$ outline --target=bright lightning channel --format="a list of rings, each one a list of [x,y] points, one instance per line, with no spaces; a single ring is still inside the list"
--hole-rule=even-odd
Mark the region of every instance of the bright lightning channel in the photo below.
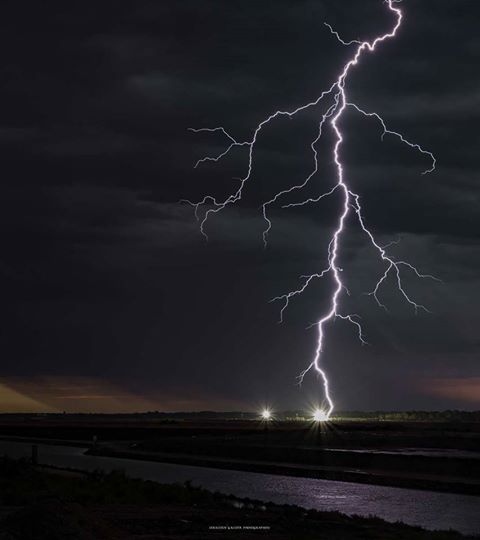
[[[313,156],[314,167],[309,175],[299,184],[278,192],[274,197],[262,204],[262,213],[266,225],[262,235],[265,248],[272,223],[268,216],[268,207],[282,197],[305,187],[318,171],[318,154],[316,148],[326,124],[333,130],[335,142],[331,151],[336,171],[336,181],[334,187],[315,198],[309,198],[300,202],[283,204],[282,209],[317,202],[339,191],[342,195],[343,200],[336,227],[328,246],[326,266],[321,272],[302,277],[304,283],[298,288],[271,300],[282,302],[280,313],[280,323],[291,299],[304,293],[313,280],[329,275],[333,280],[333,287],[328,307],[316,324],[318,335],[315,353],[311,362],[298,376],[300,384],[308,372],[314,370],[322,380],[326,406],[313,412],[313,421],[326,421],[330,419],[334,406],[326,373],[321,366],[326,324],[338,318],[347,321],[355,326],[360,342],[365,343],[358,315],[342,313],[339,309],[339,301],[343,290],[348,292],[341,278],[342,269],[338,266],[339,250],[347,216],[353,211],[362,230],[385,266],[385,270],[378,280],[373,290],[368,293],[380,307],[387,309],[378,296],[389,275],[393,275],[397,287],[406,302],[412,306],[416,312],[420,310],[428,311],[426,307],[412,299],[403,287],[401,270],[408,270],[420,278],[438,279],[432,275],[420,273],[412,264],[402,260],[396,260],[385,251],[393,242],[386,246],[381,246],[365,223],[359,196],[350,189],[345,179],[340,150],[344,141],[339,123],[345,112],[350,109],[369,119],[376,120],[382,129],[381,140],[388,134],[428,158],[430,164],[421,174],[428,174],[435,170],[436,160],[433,154],[405,138],[402,134],[388,129],[382,117],[375,112],[367,112],[347,99],[346,82],[351,71],[359,62],[364,53],[373,53],[381,43],[395,37],[402,23],[403,13],[397,6],[400,0],[385,0],[385,4],[394,17],[394,23],[390,31],[370,41],[351,40],[346,42],[329,24],[325,24],[338,41],[345,46],[354,46],[354,50],[349,60],[344,64],[338,77],[332,85],[315,99],[290,111],[276,111],[258,124],[250,141],[239,141],[230,135],[223,127],[190,129],[194,132],[221,132],[230,142],[225,150],[217,155],[205,157],[197,161],[195,167],[207,161],[218,162],[235,148],[244,147],[248,148],[247,172],[240,180],[239,188],[224,200],[219,202],[213,195],[207,195],[200,202],[183,201],[194,207],[196,218],[199,222],[202,235],[208,240],[205,228],[209,218],[241,199],[244,187],[251,177],[254,164],[254,152],[262,129],[279,117],[292,117],[303,111],[315,107],[329,97],[333,102],[319,120],[317,135],[310,145]]]

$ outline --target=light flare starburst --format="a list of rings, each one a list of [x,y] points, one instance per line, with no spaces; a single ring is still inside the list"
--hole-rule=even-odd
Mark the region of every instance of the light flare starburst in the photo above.
[[[321,408],[315,408],[312,413],[312,420],[317,423],[329,421],[330,416],[327,411]]]
[[[274,197],[262,204],[261,210],[265,224],[262,241],[266,247],[272,224],[268,214],[269,207],[280,199],[306,187],[319,170],[317,146],[327,122],[334,133],[332,156],[336,172],[336,180],[333,187],[317,197],[304,199],[300,202],[282,204],[283,209],[317,202],[340,191],[342,202],[335,229],[328,245],[326,266],[322,271],[301,278],[302,282],[299,287],[271,300],[281,302],[280,322],[291,300],[305,292],[312,281],[328,276],[332,278],[333,286],[328,305],[324,313],[316,323],[318,334],[314,357],[298,377],[300,384],[308,371],[315,370],[322,380],[326,405],[314,411],[313,416],[314,421],[325,421],[330,418],[334,407],[327,376],[321,364],[326,324],[338,318],[347,321],[355,327],[361,342],[365,343],[358,315],[341,313],[339,302],[342,292],[346,290],[338,262],[342,236],[347,218],[352,211],[356,215],[359,226],[378,255],[385,268],[372,291],[368,292],[380,307],[387,309],[378,296],[389,275],[393,275],[396,285],[404,300],[414,308],[415,312],[419,310],[429,311],[425,306],[415,301],[407,292],[402,282],[402,271],[408,271],[420,278],[438,279],[430,274],[423,274],[407,261],[399,260],[388,254],[387,249],[393,242],[385,246],[381,245],[367,226],[362,211],[359,195],[351,190],[344,177],[344,168],[340,152],[344,138],[340,126],[340,121],[348,110],[378,122],[382,130],[381,137],[389,136],[397,138],[400,142],[417,151],[427,159],[430,164],[421,174],[428,174],[435,170],[436,160],[433,154],[416,143],[411,142],[400,133],[390,130],[381,116],[375,112],[368,112],[347,99],[346,85],[349,74],[365,53],[372,53],[385,41],[395,37],[402,23],[403,16],[398,0],[385,0],[385,4],[395,19],[391,30],[370,41],[351,40],[346,42],[329,24],[325,23],[329,30],[342,45],[353,48],[352,54],[342,68],[338,77],[329,88],[321,93],[317,98],[290,111],[277,110],[257,125],[250,140],[240,142],[222,127],[189,129],[194,132],[218,132],[225,136],[229,143],[226,149],[217,155],[204,157],[198,160],[195,167],[208,161],[218,162],[235,148],[244,147],[248,150],[247,172],[239,181],[239,189],[220,202],[214,195],[206,195],[200,202],[184,201],[194,207],[196,217],[199,222],[201,233],[208,239],[205,227],[211,217],[241,199],[245,185],[251,178],[254,165],[254,154],[262,129],[268,124],[281,117],[291,118],[303,111],[314,108],[329,97],[333,102],[320,117],[316,136],[310,145],[313,157],[313,168],[302,182],[276,193]]]
[[[270,421],[272,418],[272,413],[270,409],[266,408],[262,410],[261,415],[262,420],[266,421]]]

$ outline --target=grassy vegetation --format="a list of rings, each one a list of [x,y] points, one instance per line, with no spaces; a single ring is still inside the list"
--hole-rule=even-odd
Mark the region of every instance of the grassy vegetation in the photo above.
[[[116,504],[175,504],[192,505],[202,503],[215,503],[215,495],[203,489],[186,484],[163,484],[126,477],[123,471],[83,473],[59,474],[60,471],[37,468],[32,467],[27,461],[4,458],[0,461],[0,505],[17,506],[40,502],[57,498],[61,500],[85,504],[101,504],[105,503]]]
[[[180,538],[192,540],[203,538],[223,538],[238,535],[238,530],[230,532],[216,528],[224,526],[261,527],[242,531],[241,539],[260,538],[307,540],[320,539],[358,540],[363,539],[390,540],[459,540],[466,537],[454,532],[430,532],[400,524],[389,524],[379,519],[350,517],[334,512],[309,511],[295,506],[282,506],[226,496],[186,484],[166,485],[128,478],[122,472],[81,474],[35,468],[25,461],[19,461],[3,458],[0,462],[0,507],[8,509],[7,515],[0,523],[0,540],[38,540],[91,539],[100,540],[136,538]]]

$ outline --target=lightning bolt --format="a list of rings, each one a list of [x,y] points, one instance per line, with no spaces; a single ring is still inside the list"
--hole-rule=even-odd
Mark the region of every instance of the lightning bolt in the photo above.
[[[369,120],[375,120],[382,129],[381,139],[390,135],[427,158],[430,164],[421,174],[428,174],[435,170],[436,160],[433,154],[407,139],[400,133],[390,130],[381,116],[375,112],[367,112],[347,99],[346,82],[352,70],[366,53],[373,53],[383,42],[395,37],[402,23],[403,14],[397,5],[401,0],[385,0],[384,2],[394,18],[392,29],[370,41],[351,40],[346,42],[329,24],[325,24],[335,38],[344,46],[354,48],[351,56],[343,66],[338,77],[329,88],[321,93],[316,99],[289,111],[277,110],[257,125],[250,141],[238,141],[222,127],[190,129],[195,132],[220,132],[230,142],[224,151],[214,156],[207,156],[197,161],[195,167],[207,161],[218,162],[235,148],[244,147],[248,148],[247,172],[240,180],[238,189],[221,202],[211,195],[207,195],[200,202],[182,201],[193,206],[203,236],[208,240],[205,228],[210,217],[242,199],[243,189],[251,177],[254,164],[254,152],[262,130],[268,124],[281,117],[293,117],[299,113],[323,103],[327,98],[331,98],[333,102],[320,117],[316,136],[310,145],[313,157],[313,167],[310,173],[301,183],[279,192],[272,198],[262,204],[261,209],[264,221],[263,241],[265,248],[272,223],[268,216],[268,208],[279,199],[305,188],[319,169],[318,154],[316,148],[327,122],[333,131],[335,139],[332,152],[336,173],[336,180],[332,188],[315,198],[309,198],[300,202],[284,204],[281,208],[289,208],[317,202],[337,192],[342,194],[342,203],[336,226],[328,246],[326,267],[320,272],[301,277],[302,283],[298,288],[271,300],[281,302],[280,323],[291,300],[305,292],[313,280],[330,276],[333,282],[332,292],[325,312],[315,324],[318,334],[314,357],[298,378],[300,384],[308,372],[314,370],[322,381],[325,399],[324,415],[328,420],[335,409],[326,372],[321,366],[326,325],[338,318],[348,322],[355,327],[362,344],[366,343],[358,315],[341,313],[339,302],[342,292],[348,290],[342,281],[342,268],[337,264],[346,220],[351,211],[355,214],[360,228],[384,265],[384,270],[372,291],[366,293],[373,298],[380,308],[388,309],[378,297],[390,274],[404,300],[416,311],[420,310],[429,311],[425,306],[416,302],[407,292],[402,282],[402,271],[412,272],[417,278],[428,278],[440,281],[435,276],[421,273],[407,261],[397,260],[387,253],[387,248],[398,241],[381,246],[365,222],[359,196],[350,189],[344,177],[344,168],[341,158],[341,150],[343,139],[340,122],[345,113],[350,109]]]

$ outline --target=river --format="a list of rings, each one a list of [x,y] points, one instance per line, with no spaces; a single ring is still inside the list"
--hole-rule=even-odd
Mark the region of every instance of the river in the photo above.
[[[292,504],[319,510],[334,510],[350,515],[368,516],[373,515],[391,522],[399,521],[433,530],[453,529],[468,534],[480,534],[480,497],[345,482],[317,479],[300,478],[258,473],[234,471],[200,467],[85,455],[85,448],[61,446],[39,445],[39,462],[43,464],[87,470],[101,469],[106,471],[122,469],[132,477],[167,483],[191,481],[197,485],[213,491],[282,504]],[[32,444],[16,442],[0,441],[0,454],[15,457],[30,457]]]

